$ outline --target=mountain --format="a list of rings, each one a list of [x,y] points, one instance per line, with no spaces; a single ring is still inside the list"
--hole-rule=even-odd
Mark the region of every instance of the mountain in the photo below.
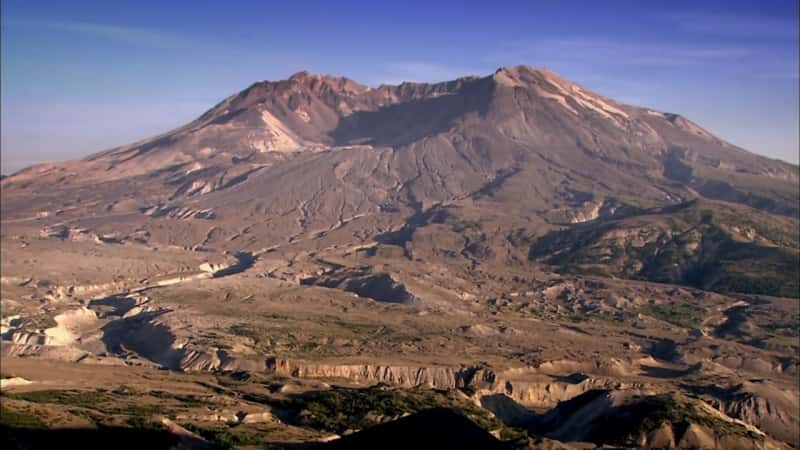
[[[441,83],[410,83],[369,87],[345,78],[299,72],[286,80],[258,82],[219,103],[191,123],[158,136],[75,160],[37,165],[1,179],[2,355],[34,387],[58,369],[70,378],[69,363],[109,365],[97,375],[158,368],[244,378],[204,378],[205,389],[272,412],[297,441],[323,438],[307,419],[317,406],[284,417],[294,394],[344,383],[446,391],[517,431],[545,436],[547,446],[583,439],[623,446],[642,438],[649,442],[735,442],[755,448],[796,444],[797,345],[800,248],[800,168],[754,154],[723,141],[681,115],[616,102],[544,69],[521,66]],[[590,412],[610,424],[624,415],[626,429],[539,427],[550,416],[579,421]],[[713,435],[708,404],[721,411],[731,435]],[[221,400],[210,399],[212,414],[249,426]],[[183,402],[179,414],[200,423],[196,400]],[[602,409],[585,409],[586,392],[603,392]],[[384,420],[361,408],[354,423],[379,424]],[[367,404],[385,413],[397,403],[381,397]],[[660,405],[661,415],[638,417],[647,402]],[[692,408],[691,420],[674,415],[674,403]],[[325,408],[350,408],[356,401],[338,399]],[[25,408],[40,398],[21,396],[14,405]],[[72,398],[59,394],[52,405]]]
[[[141,228],[153,234],[145,217],[212,217],[217,229],[203,245],[230,251],[255,251],[299,239],[312,239],[346,226],[361,237],[350,242],[362,242],[394,228],[414,229],[416,220],[437,209],[461,209],[494,230],[477,238],[493,241],[523,229],[527,238],[570,224],[674,205],[700,198],[741,205],[790,219],[774,219],[790,233],[797,228],[798,202],[798,167],[752,154],[720,140],[682,116],[616,103],[544,69],[521,66],[500,69],[491,76],[465,78],[438,84],[410,83],[373,89],[347,79],[300,72],[283,81],[257,83],[218,104],[192,123],[157,137],[92,155],[82,160],[34,166],[3,180],[3,218],[11,220],[58,212],[56,221],[128,215],[127,226],[142,220]],[[167,238],[168,244],[191,247],[208,226],[202,222],[190,222],[186,235]],[[242,229],[249,228],[249,239],[234,242],[231,238]],[[491,253],[502,254],[504,244],[490,243]],[[129,227],[108,232],[131,234]],[[271,227],[257,226],[267,220]]]

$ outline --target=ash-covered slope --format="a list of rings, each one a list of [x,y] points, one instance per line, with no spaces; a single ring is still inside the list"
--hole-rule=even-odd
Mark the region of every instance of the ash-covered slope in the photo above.
[[[363,242],[404,228],[410,236],[422,217],[439,207],[461,208],[493,225],[487,240],[521,230],[546,231],[562,225],[675,204],[702,197],[747,205],[770,213],[796,218],[798,211],[798,167],[749,153],[722,141],[681,116],[621,104],[594,93],[547,70],[522,66],[503,68],[487,77],[470,77],[437,84],[413,83],[371,88],[346,79],[299,72],[283,82],[259,82],[221,102],[190,124],[165,134],[78,160],[31,167],[2,180],[2,217],[8,223],[40,217],[44,226],[92,219],[95,227],[117,220],[112,230],[117,233],[148,232],[153,239],[188,248],[198,244],[232,251],[255,250],[298,240],[314,240],[330,235],[337,244]],[[181,220],[180,233],[165,233],[155,228],[154,219]]]

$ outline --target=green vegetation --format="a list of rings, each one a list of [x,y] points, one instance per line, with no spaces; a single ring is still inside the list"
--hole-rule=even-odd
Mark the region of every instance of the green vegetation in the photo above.
[[[56,327],[57,325],[56,321],[49,315],[45,313],[41,313],[30,317],[25,319],[20,328],[27,331],[45,330],[46,329]]]
[[[565,319],[568,321],[575,323],[580,323],[588,320],[588,318],[585,314],[581,314],[576,312],[571,312],[567,314],[566,313]]]
[[[628,446],[638,446],[641,435],[650,433],[666,423],[677,430],[684,429],[691,424],[706,427],[716,433],[750,436],[750,432],[742,426],[721,419],[701,409],[699,405],[687,398],[676,394],[662,394],[642,398],[634,403],[620,407],[611,415],[605,416],[596,421],[591,441],[600,444],[610,444]]]
[[[600,320],[609,324],[616,325],[624,325],[627,318],[625,312],[614,313],[606,311],[595,311],[591,313],[590,318]]]
[[[88,408],[94,408],[101,404],[114,401],[114,397],[106,392],[92,391],[69,391],[47,390],[11,394],[11,398],[28,401],[34,403],[43,403],[58,404],[68,406],[74,406]]]
[[[797,234],[797,223],[792,220],[737,206],[710,202],[693,201],[641,215],[589,224],[578,224],[563,230],[550,232],[530,244],[529,259],[541,259],[550,264],[558,266],[562,272],[609,277],[618,277],[692,286],[719,292],[733,292],[799,298],[800,294],[800,241]]]
[[[728,269],[712,286],[713,290],[724,292],[736,292],[768,295],[773,296],[799,298],[800,293],[800,259],[797,253],[793,254],[779,249],[766,249],[757,256],[753,256],[751,260],[745,254],[739,253],[732,258],[721,263]],[[739,244],[740,250],[746,246],[755,247],[748,244]]]
[[[459,410],[480,427],[490,432],[498,429],[500,439],[505,440],[515,440],[527,437],[527,432],[523,430],[507,426],[495,418],[488,415],[487,412],[471,402],[466,401],[464,402],[458,402],[455,408]]]
[[[230,428],[222,427],[203,427],[190,423],[185,423],[180,425],[190,431],[202,437],[222,449],[233,449],[240,446],[248,446],[261,444],[263,439],[257,434],[240,431],[233,432]]]
[[[523,436],[524,432],[506,426],[474,404],[459,397],[455,391],[440,391],[420,388],[408,390],[378,386],[369,388],[335,388],[330,390],[305,392],[291,397],[283,401],[267,401],[274,405],[295,411],[295,420],[299,425],[340,434],[347,430],[358,430],[374,425],[387,418],[392,418],[436,407],[448,407],[460,411],[477,424],[488,431],[499,430],[504,439],[511,439]]]
[[[608,278],[613,276],[613,272],[610,270],[601,266],[594,265],[586,266],[574,267],[570,268],[565,272],[572,273],[581,275],[592,276],[604,277]]]
[[[663,321],[685,328],[696,328],[700,326],[704,313],[702,309],[691,305],[659,304],[648,304],[641,308],[642,313]]]
[[[160,423],[148,419],[140,416],[132,416],[125,419],[125,424],[130,427],[139,430],[144,430],[163,431],[165,430],[164,426]]]
[[[0,405],[0,426],[12,428],[43,428],[47,426],[40,417],[30,412],[11,409],[4,405]]]
[[[368,389],[335,389],[327,391],[316,391],[308,392],[292,398],[293,406],[299,410],[298,420],[303,424],[312,428],[341,433],[348,429],[360,429],[375,424],[374,417],[387,416],[397,416],[407,413],[411,413],[438,406],[432,393],[422,392],[408,392],[396,390],[386,390],[378,388]]]
[[[518,248],[521,247],[528,247],[536,240],[536,235],[527,233],[525,229],[519,228],[507,236],[507,239],[511,245]]]
[[[297,318],[291,317],[282,322],[244,321],[230,326],[226,331],[233,335],[246,337],[253,340],[254,344],[260,351],[280,356],[305,357],[335,356],[351,351],[353,346],[370,346],[398,344],[408,342],[417,342],[421,340],[420,333],[415,330],[411,332],[403,328],[384,323],[367,322],[356,318],[344,319],[331,315],[306,315]]]
[[[367,428],[387,420],[437,407],[447,407],[459,411],[484,429],[498,433],[504,439],[515,439],[526,436],[526,432],[506,426],[454,390],[404,389],[379,386],[368,388],[335,388],[328,390],[304,392],[284,398],[254,391],[248,386],[266,386],[265,384],[240,381],[229,375],[218,375],[217,380],[223,385],[238,392],[237,396],[242,400],[274,406],[287,411],[293,424],[311,429],[339,433]],[[152,418],[157,415],[169,415],[165,406],[172,401],[180,402],[181,408],[188,406],[201,408],[209,405],[205,399],[189,395],[175,395],[159,391],[146,395],[114,391],[70,391],[48,390],[9,394],[3,398],[20,402],[25,407],[10,409],[4,404],[0,416],[0,424],[11,427],[43,427],[48,426],[32,410],[40,405],[56,405],[63,408],[72,415],[86,418],[98,427],[123,425],[128,428],[150,432],[164,432],[163,425]],[[221,448],[231,449],[243,446],[262,445],[268,437],[249,428],[236,425],[205,425],[184,422],[183,426]]]
[[[249,324],[245,323],[240,323],[232,325],[228,328],[228,332],[234,335],[246,337],[252,339],[255,344],[257,345],[261,342],[264,337],[263,332],[257,329],[253,326]]]
[[[481,228],[481,224],[477,221],[457,218],[450,216],[448,222],[450,227],[453,232],[460,233],[471,230],[479,231]]]
[[[209,398],[191,394],[186,394],[172,393],[161,391],[151,391],[149,395],[158,399],[173,400],[185,407],[203,407],[212,405],[215,403]]]
[[[677,425],[687,426],[692,423],[703,426],[715,431],[728,433],[747,432],[745,428],[719,418],[701,410],[699,406],[688,399],[675,394],[663,394],[646,398],[641,402],[636,404],[634,408],[642,413],[643,419],[640,426],[640,430],[648,432],[656,428],[665,422]]]
[[[10,394],[8,398],[43,404],[53,404],[95,411],[105,414],[117,414],[135,416],[149,416],[155,414],[165,414],[164,406],[142,404],[139,397],[99,391],[72,391],[44,390],[21,393]]]
[[[796,337],[800,334],[800,330],[798,326],[799,320],[797,322],[773,323],[767,323],[761,324],[758,326],[769,333],[779,335],[791,337]]]

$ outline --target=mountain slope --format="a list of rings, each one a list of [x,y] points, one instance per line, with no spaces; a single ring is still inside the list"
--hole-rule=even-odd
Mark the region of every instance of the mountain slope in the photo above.
[[[93,155],[83,160],[35,166],[3,179],[2,215],[6,224],[38,217],[45,226],[97,217],[91,228],[124,235],[142,231],[171,245],[190,247],[202,240],[204,246],[229,251],[256,250],[299,240],[313,240],[345,227],[354,245],[385,232],[409,227],[418,214],[451,204],[484,221],[493,231],[482,238],[497,241],[519,229],[538,235],[563,225],[676,204],[701,197],[743,204],[796,221],[798,210],[798,167],[745,152],[720,140],[681,116],[616,103],[546,70],[521,66],[500,69],[488,77],[474,77],[434,84],[414,83],[370,88],[346,79],[300,72],[281,82],[259,82],[221,102],[190,124],[160,136]],[[149,218],[184,219],[184,234],[164,236]],[[216,231],[203,239],[210,219]],[[109,224],[107,218],[124,217],[124,223]],[[246,229],[249,239],[234,239]]]
[[[696,200],[692,202],[618,219],[603,220],[549,233],[536,241],[531,247],[530,258],[539,258],[570,271],[586,272],[669,283],[691,285],[710,290],[750,293],[789,297],[800,297],[798,283],[800,261],[797,222],[768,215],[756,210],[721,203]]]
[[[638,177],[646,174],[662,184],[664,192],[647,194],[660,201],[672,194],[686,194],[686,187],[699,187],[711,196],[726,196],[701,185],[717,179],[720,171],[738,176],[734,185],[716,188],[747,196],[759,183],[746,177],[768,180],[783,193],[797,180],[797,168],[748,153],[724,143],[682,117],[619,104],[592,93],[545,70],[519,67],[501,69],[491,77],[462,79],[433,85],[413,83],[372,89],[343,78],[298,73],[283,82],[260,82],[220,103],[192,123],[161,136],[94,155],[82,161],[29,168],[3,182],[9,188],[31,178],[81,184],[133,179],[143,175],[177,188],[169,197],[183,197],[231,186],[225,182],[302,155],[357,145],[395,149],[387,165],[407,190],[424,199],[452,198],[472,192],[476,185],[463,180],[475,175],[491,179],[500,171],[539,163],[573,172],[583,163]],[[786,194],[762,206],[791,214],[793,196]],[[685,185],[674,193],[668,190],[672,180]],[[80,180],[58,179],[70,173],[81,174]]]

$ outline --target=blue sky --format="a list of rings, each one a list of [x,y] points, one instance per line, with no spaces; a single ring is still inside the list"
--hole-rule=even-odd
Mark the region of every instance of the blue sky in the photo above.
[[[723,138],[754,152],[798,163],[798,0],[645,2],[641,1],[397,2],[247,2],[175,1],[163,2],[2,0],[0,27],[2,34],[2,114],[1,119],[2,173],[9,173],[36,162],[79,157],[167,130],[191,120],[223,98],[261,79],[282,79],[301,69],[346,76],[370,85],[407,81],[438,81],[469,74],[489,74],[499,66],[524,64],[548,67],[589,88],[620,101],[683,114]]]

